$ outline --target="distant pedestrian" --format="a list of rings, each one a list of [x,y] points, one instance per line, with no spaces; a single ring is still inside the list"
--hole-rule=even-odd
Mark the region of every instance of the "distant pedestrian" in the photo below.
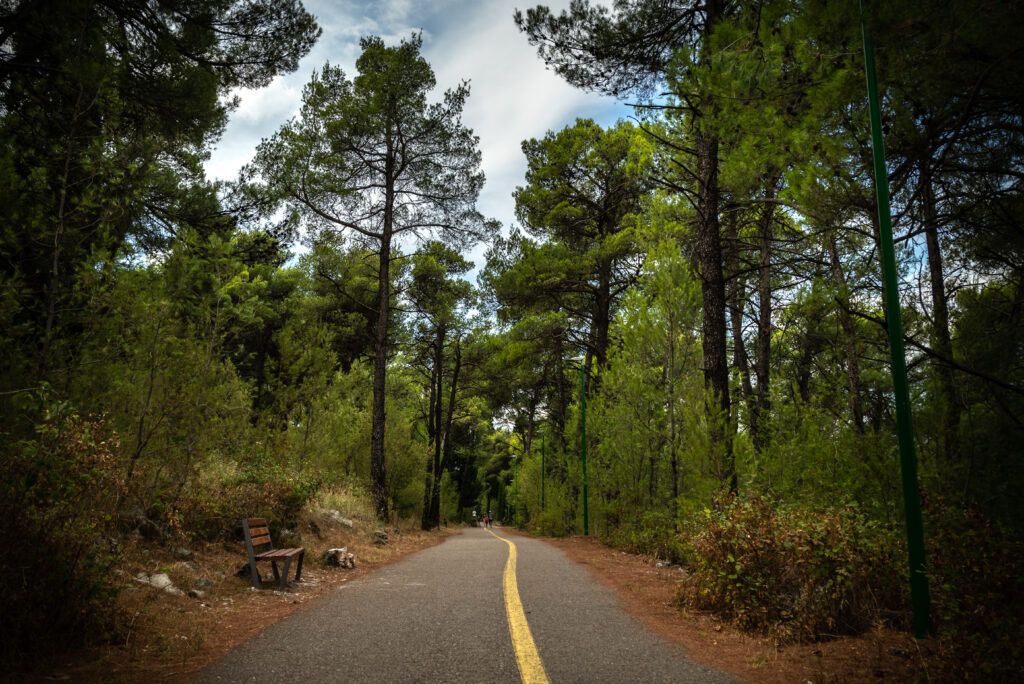
[[[492,519],[490,513],[488,513],[485,518],[486,526],[487,528],[491,528]]]

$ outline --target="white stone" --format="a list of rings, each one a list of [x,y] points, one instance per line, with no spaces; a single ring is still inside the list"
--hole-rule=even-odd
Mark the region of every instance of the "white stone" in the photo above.
[[[165,573],[158,573],[150,576],[149,582],[151,585],[159,589],[165,589],[173,586],[173,583],[169,576]]]
[[[354,554],[348,552],[347,547],[328,549],[322,553],[322,560],[325,565],[350,569],[355,569],[355,563]]]
[[[340,511],[334,510],[327,511],[327,515],[337,522],[346,526],[352,528],[354,525],[353,521],[341,515]]]

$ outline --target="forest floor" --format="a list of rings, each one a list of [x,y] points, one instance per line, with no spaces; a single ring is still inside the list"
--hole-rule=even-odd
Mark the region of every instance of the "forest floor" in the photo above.
[[[194,673],[306,603],[380,567],[438,543],[460,530],[457,526],[425,533],[412,523],[399,523],[398,531],[390,527],[388,543],[376,544],[374,532],[383,528],[377,523],[355,520],[352,529],[322,515],[302,523],[300,543],[306,550],[301,582],[291,583],[286,593],[270,589],[274,581],[257,592],[247,580],[234,574],[248,563],[242,541],[193,545],[191,557],[186,562],[175,556],[172,548],[141,541],[130,544],[123,552],[121,565],[116,571],[125,584],[117,599],[119,624],[117,641],[58,656],[41,663],[37,671],[0,674],[0,682],[100,682],[118,684],[189,681]],[[133,579],[139,573],[166,572],[180,589],[187,593],[202,576],[213,581],[200,598],[173,595]],[[356,569],[326,568],[320,560],[324,549],[346,547],[355,556]],[[277,546],[299,545],[293,541],[274,538]],[[261,563],[264,581],[271,570]]]
[[[613,590],[625,609],[662,637],[682,645],[691,659],[735,675],[743,680],[760,684],[896,682],[910,682],[927,679],[925,659],[921,644],[908,633],[881,628],[860,636],[842,636],[825,642],[779,646],[770,639],[746,634],[712,615],[680,609],[675,600],[680,571],[678,567],[659,567],[656,560],[610,548],[595,537],[544,538],[561,550],[571,559],[585,566],[592,577]]]
[[[251,589],[247,580],[234,575],[246,562],[242,542],[197,545],[189,562],[178,560],[170,549],[141,542],[126,549],[119,573],[127,583],[117,600],[122,622],[117,641],[58,657],[34,672],[7,673],[0,681],[142,682],[187,682],[197,671],[304,604],[341,585],[460,532],[458,526],[428,533],[406,524],[383,545],[373,543],[377,524],[356,521],[353,529],[320,518],[312,528],[306,522],[302,543],[307,553],[301,582],[292,584],[287,592]],[[679,610],[674,600],[680,569],[658,566],[656,560],[612,549],[593,537],[575,537],[564,539],[546,539],[615,593],[624,608],[660,636],[683,646],[691,659],[758,684],[903,681],[921,680],[926,668],[917,642],[909,634],[882,629],[857,637],[843,637],[815,644],[778,646],[769,639],[745,634],[714,616]],[[139,572],[153,573],[167,572],[178,587],[187,592],[200,576],[214,579],[201,598],[173,595],[131,579]],[[325,568],[319,560],[323,549],[344,546],[356,555],[357,569]]]

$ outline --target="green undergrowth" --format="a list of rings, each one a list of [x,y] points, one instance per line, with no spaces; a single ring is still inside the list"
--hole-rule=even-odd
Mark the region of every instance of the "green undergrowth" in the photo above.
[[[745,496],[676,520],[666,514],[648,513],[612,528],[605,538],[611,545],[683,565],[686,572],[677,589],[679,606],[712,613],[748,632],[770,637],[780,644],[813,642],[862,633],[882,627],[909,631],[911,619],[905,538],[902,527],[882,524],[853,504],[822,507],[784,505],[762,498]],[[1024,669],[1024,652],[1019,637],[1024,631],[1020,608],[1024,603],[1024,545],[1018,532],[998,525],[972,508],[926,497],[924,509],[934,636],[921,651],[930,675],[957,680],[1014,681]]]
[[[905,605],[899,540],[892,531],[871,520],[853,505],[820,510],[776,505],[759,498],[734,500],[717,510],[706,509],[684,526],[690,549],[690,572],[679,588],[679,601],[687,607],[713,611],[747,630],[767,634],[784,643],[860,633],[875,625],[886,611]]]
[[[7,617],[0,625],[0,669],[17,666],[85,644],[117,640],[124,627],[113,606],[123,580],[116,572],[129,538],[142,539],[143,543],[171,548],[238,537],[241,517],[267,517],[275,529],[293,527],[314,508],[335,507],[348,516],[369,509],[368,499],[359,487],[341,482],[327,482],[314,468],[297,469],[265,458],[205,459],[202,468],[178,469],[175,478],[161,461],[134,462],[117,433],[110,429],[103,417],[78,415],[73,406],[45,392],[25,402],[19,414],[20,425],[0,432],[0,527],[0,599]]]
[[[106,432],[101,422],[77,416],[67,405],[57,402],[38,407],[39,419],[32,438],[6,440],[2,434],[0,493],[0,604],[4,605],[5,619],[0,622],[0,666],[16,664],[29,655],[51,652],[62,642],[109,637],[116,623],[110,607],[117,590],[111,571],[117,557],[115,503],[123,494],[123,472],[118,466],[117,437]]]
[[[652,556],[676,564],[689,565],[692,549],[687,536],[679,534],[674,520],[669,514],[655,511],[641,514],[634,520],[626,522],[610,529],[605,540],[613,546],[638,554]]]
[[[1024,647],[1020,638],[1024,631],[1024,541],[1019,533],[996,523],[971,507],[950,505],[937,498],[925,498],[924,509],[933,616],[939,659],[949,679],[960,681],[1018,681],[1024,669]]]

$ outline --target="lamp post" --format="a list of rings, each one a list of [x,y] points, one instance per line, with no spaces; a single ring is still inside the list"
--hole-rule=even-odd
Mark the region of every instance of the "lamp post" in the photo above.
[[[921,639],[931,634],[930,603],[923,536],[923,527],[919,497],[916,457],[914,447],[904,345],[887,180],[874,59],[874,50],[863,0],[860,6],[870,120],[872,135],[872,148],[878,212],[880,251],[883,272],[885,309],[891,356],[891,369],[894,391],[908,547],[911,595],[915,636]]]

